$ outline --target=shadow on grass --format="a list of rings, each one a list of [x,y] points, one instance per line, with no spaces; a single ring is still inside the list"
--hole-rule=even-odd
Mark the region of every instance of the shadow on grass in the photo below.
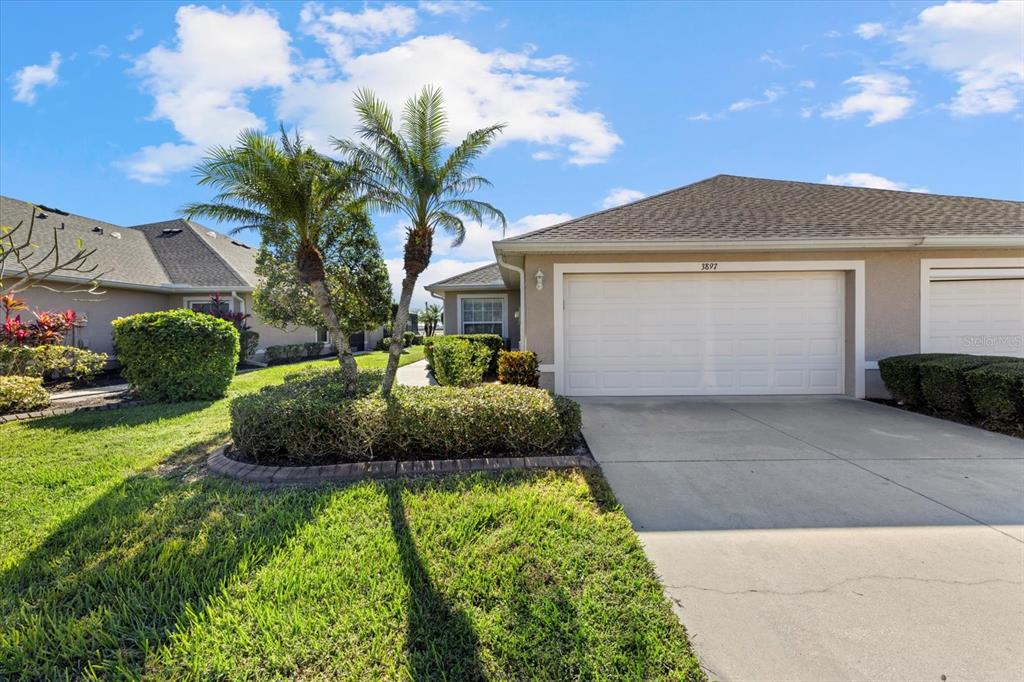
[[[411,668],[410,673],[414,680],[472,680],[485,679],[478,653],[477,637],[466,615],[449,604],[432,583],[427,569],[417,550],[408,523],[402,499],[402,492],[406,487],[399,483],[387,484],[388,508],[392,531],[398,551],[401,570],[408,589],[406,649]]]
[[[139,678],[145,671],[146,656],[168,640],[185,614],[202,611],[208,599],[215,597],[240,566],[248,572],[261,565],[315,516],[325,497],[313,491],[286,491],[270,493],[215,479],[184,480],[172,457],[156,470],[171,470],[167,475],[139,474],[119,484],[63,525],[25,559],[0,576],[0,679],[106,678]]]
[[[30,429],[64,429],[72,431],[90,431],[107,428],[114,425],[137,426],[161,419],[167,419],[202,410],[211,405],[213,401],[192,401],[177,403],[158,403],[107,410],[95,411],[85,411],[43,418],[25,422],[25,426]]]

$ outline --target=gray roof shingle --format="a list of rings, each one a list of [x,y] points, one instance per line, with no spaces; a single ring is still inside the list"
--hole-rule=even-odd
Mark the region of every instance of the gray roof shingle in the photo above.
[[[425,286],[427,290],[437,289],[439,290],[466,287],[481,288],[488,287],[497,288],[505,286],[500,273],[498,264],[495,262]]]
[[[498,242],[509,245],[603,241],[642,241],[840,239],[1024,235],[1024,202],[974,198],[718,175],[690,185]]]
[[[144,233],[153,251],[164,267],[172,284],[201,287],[218,286],[248,286],[246,282],[237,274],[191,224],[184,220],[173,220],[134,226],[133,229]]]

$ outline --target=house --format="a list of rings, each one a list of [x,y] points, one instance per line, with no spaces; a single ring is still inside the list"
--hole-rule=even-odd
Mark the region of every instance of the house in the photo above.
[[[229,310],[253,315],[246,322],[260,335],[257,357],[270,345],[326,341],[324,333],[308,326],[286,331],[270,326],[252,314],[252,296],[257,283],[255,272],[256,250],[236,240],[194,222],[180,219],[128,227],[116,225],[46,207],[38,207],[32,241],[40,245],[40,254],[50,248],[55,235],[62,254],[75,254],[78,239],[86,249],[96,249],[90,260],[97,268],[91,275],[71,276],[54,275],[50,280],[58,289],[100,275],[102,295],[60,293],[40,288],[32,288],[20,295],[32,309],[55,310],[74,308],[79,314],[80,326],[75,330],[74,343],[98,352],[113,353],[111,320],[136,313],[183,307],[199,310],[209,310],[211,296],[218,293]],[[15,226],[21,221],[28,226],[33,204],[0,196],[0,219],[4,225]]]
[[[567,395],[845,394],[858,397],[885,397],[877,366],[878,358],[916,352],[960,352],[1024,356],[1024,203],[718,175],[700,182],[532,232],[494,242],[495,263],[425,287],[445,303],[446,333],[497,331],[521,348],[536,351],[541,365],[541,385]]]

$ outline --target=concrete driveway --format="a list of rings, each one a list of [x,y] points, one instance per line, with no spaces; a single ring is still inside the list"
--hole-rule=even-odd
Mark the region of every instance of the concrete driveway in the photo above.
[[[583,434],[643,542],[708,673],[722,680],[1024,680],[1024,441],[847,397],[739,397],[735,398],[584,398]]]

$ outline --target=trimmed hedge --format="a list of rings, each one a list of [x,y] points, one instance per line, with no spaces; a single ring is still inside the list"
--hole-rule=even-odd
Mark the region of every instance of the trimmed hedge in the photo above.
[[[268,364],[293,361],[300,359],[318,358],[323,352],[323,344],[319,342],[308,342],[310,343],[275,345],[265,348],[265,359]]]
[[[231,405],[231,430],[236,447],[259,462],[291,461],[304,464],[382,459],[438,459],[495,456],[524,456],[558,454],[573,448],[580,426],[580,407],[572,400],[525,386],[482,385],[470,388],[397,386],[387,401],[378,392],[380,372],[362,372],[356,397],[346,397],[337,371],[295,373],[283,383],[235,399]]]
[[[536,353],[529,351],[501,351],[499,355],[498,368],[498,381],[502,384],[511,384],[537,387],[539,383],[539,365]]]
[[[927,354],[912,354],[888,357],[877,361],[881,377],[887,389],[894,399],[902,403],[912,406],[921,407],[926,404],[921,388],[920,366],[925,362],[938,358],[944,357],[949,354],[931,353]]]
[[[1013,359],[996,356],[980,356],[951,354],[924,362],[920,365],[921,392],[927,405],[937,412],[969,418],[976,414],[972,403],[965,376],[965,372],[979,367]]]
[[[496,375],[498,366],[498,354],[505,349],[505,342],[501,336],[494,334],[455,334],[424,338],[425,354],[429,364],[433,366],[432,352],[435,345],[447,343],[450,339],[463,339],[485,344],[489,349],[491,354],[486,374],[491,375]]]
[[[984,421],[997,425],[1011,425],[1024,426],[1024,361],[987,364],[966,372],[964,376],[967,384],[969,395],[975,410]]]
[[[161,402],[216,399],[224,396],[234,375],[240,352],[239,333],[232,323],[206,314],[184,309],[143,313],[113,320],[114,340],[118,359],[124,366],[122,374],[146,400]]]
[[[22,376],[0,376],[0,414],[28,412],[50,406],[50,396],[42,386],[42,379],[38,377]]]
[[[49,382],[69,379],[76,382],[88,381],[105,368],[108,358],[107,354],[94,352],[75,347],[59,345],[49,345],[30,347],[0,345],[0,375],[8,376],[13,375],[40,377]]]
[[[981,421],[991,426],[1024,427],[1024,359],[1000,356],[983,356],[959,354],[919,354],[891,357],[879,361],[879,368],[887,388],[894,398],[905,404],[968,421]]]
[[[481,343],[460,338],[452,338],[444,343],[434,345],[431,365],[435,378],[440,385],[466,387],[480,383],[489,364],[491,354],[489,348]]]

